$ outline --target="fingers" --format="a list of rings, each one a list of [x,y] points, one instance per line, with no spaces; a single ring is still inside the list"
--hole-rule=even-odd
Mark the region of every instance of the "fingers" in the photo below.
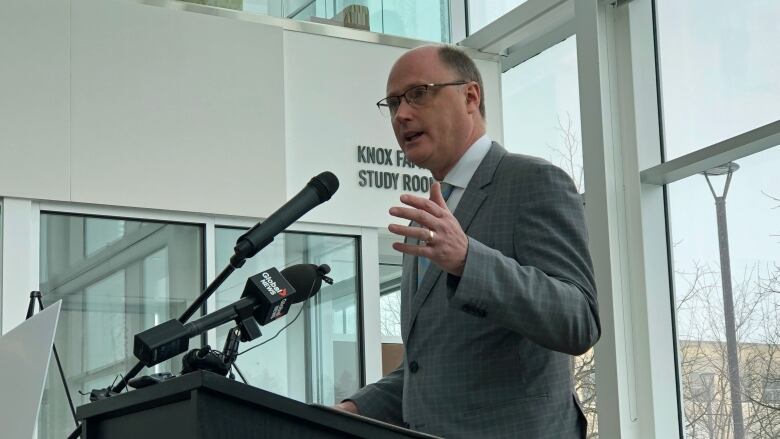
[[[415,208],[397,207],[392,207],[389,211],[390,214],[396,217],[403,218],[417,223],[425,227],[434,228],[437,218],[430,213],[424,210]],[[430,202],[428,199],[424,201]]]
[[[437,205],[442,208],[447,208],[446,202],[443,197],[441,190],[441,184],[436,180],[432,185],[430,191],[430,197],[429,199]]]
[[[398,225],[396,224],[391,224],[387,227],[389,231],[395,234],[415,239],[419,241],[426,241],[430,239],[431,233],[429,229],[418,227]]]
[[[423,245],[419,245],[407,244],[398,242],[394,242],[392,245],[393,249],[400,252],[414,256],[422,256],[431,259],[433,252],[431,248],[427,246]]]
[[[435,201],[434,198],[428,199],[412,195],[405,194],[400,197],[401,202],[411,207],[425,211],[438,218],[443,217],[448,210],[439,190],[438,197],[438,201]],[[431,197],[436,197],[436,194],[432,194]]]

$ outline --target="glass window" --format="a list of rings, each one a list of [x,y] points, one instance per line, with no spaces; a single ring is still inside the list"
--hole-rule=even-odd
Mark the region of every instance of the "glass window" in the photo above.
[[[581,194],[585,189],[582,160],[576,44],[577,37],[573,36],[506,72],[502,76],[502,93],[505,147],[512,152],[536,156],[546,159],[564,169],[572,178]]]
[[[572,178],[579,192],[584,196],[585,186],[581,148],[576,37],[573,36],[506,72],[502,76],[502,94],[505,147],[512,152],[536,156],[546,159],[565,170]],[[574,359],[573,369],[575,388],[588,421],[588,438],[598,437],[595,378],[595,362],[592,349],[585,354]]]
[[[383,338],[388,337],[398,337],[396,341],[400,340],[401,335],[400,305],[401,301],[400,290],[401,266],[380,264],[379,270],[380,276],[380,316],[381,334]]]
[[[467,4],[468,8],[468,18],[469,34],[473,34],[516,7],[528,0],[468,0]]]
[[[449,0],[429,0],[425,1],[407,0],[193,0],[184,0],[190,2],[298,20],[330,24],[423,40],[441,42],[450,42]]]
[[[776,404],[780,403],[780,376],[775,377],[768,377],[764,388],[763,399],[764,403],[772,404]]]
[[[735,427],[734,419],[741,417],[747,437],[780,437],[780,410],[766,399],[774,397],[775,380],[780,374],[780,208],[780,181],[777,177],[777,168],[780,164],[780,146],[739,160],[737,166],[716,168],[710,172],[709,180],[703,175],[692,176],[668,185],[670,229],[673,248],[673,268],[680,371],[683,395],[684,427],[689,438],[730,437]],[[730,370],[734,370],[740,379],[731,379]],[[732,172],[724,198],[729,168]],[[739,400],[732,398],[732,388],[736,390]]]
[[[450,42],[450,27],[449,0],[431,0],[422,2],[413,0],[373,0],[367,2],[371,13],[371,30],[377,32],[429,41]]]
[[[40,287],[45,305],[61,299],[63,304],[55,341],[76,406],[89,402],[88,396],[79,395],[79,391],[88,392],[94,388],[105,388],[133,366],[137,361],[132,352],[134,334],[162,322],[179,316],[203,288],[202,226],[104,218],[52,213],[41,213]],[[72,432],[74,425],[58,370],[53,360],[49,371],[39,419],[39,438],[61,438],[64,432]],[[176,357],[142,373],[167,371],[178,374],[181,369],[181,357]]]
[[[670,160],[780,119],[780,80],[780,59],[777,55],[777,43],[780,39],[780,1],[760,0],[737,3],[725,0],[657,0],[658,49],[663,110],[666,160]]]
[[[402,271],[402,254],[392,248],[392,243],[400,240],[397,236],[385,230],[380,230],[378,234],[379,243],[378,247],[379,253],[380,299],[380,324],[383,343],[401,343],[400,300],[401,302],[400,290]]]
[[[90,231],[85,237],[85,250],[87,257],[106,247],[123,236],[125,223],[120,220],[101,218],[85,218],[85,228]]]
[[[288,266],[301,263],[328,264],[331,268],[330,276],[335,282],[330,286],[324,283],[320,292],[305,304],[295,304],[285,317],[280,318],[261,328],[263,336],[253,341],[241,344],[237,364],[250,384],[300,401],[333,404],[350,395],[362,385],[362,363],[359,352],[359,321],[358,316],[359,278],[358,241],[356,237],[297,233],[283,233],[230,277],[215,293],[216,305],[219,309],[239,299],[248,278],[268,268],[275,267],[280,270]],[[246,230],[217,227],[216,232],[216,268],[219,272],[227,265],[237,239]],[[217,349],[221,350],[228,330],[233,326],[228,324],[217,328]]]

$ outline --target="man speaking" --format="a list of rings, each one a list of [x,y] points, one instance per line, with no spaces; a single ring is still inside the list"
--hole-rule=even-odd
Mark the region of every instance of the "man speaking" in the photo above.
[[[402,206],[390,208],[391,215],[411,221],[408,226],[392,224],[388,229],[405,240],[392,246],[404,254],[401,294],[401,324],[406,356],[399,368],[378,382],[367,386],[337,406],[342,409],[447,438],[585,438],[586,422],[574,393],[571,372],[572,356],[587,352],[600,337],[600,325],[581,197],[564,171],[541,159],[509,153],[486,135],[482,77],[472,60],[460,50],[449,46],[427,46],[408,51],[395,62],[387,81],[387,97],[376,103],[389,117],[399,145],[409,160],[431,171],[435,180],[429,199],[406,194],[401,197]]]

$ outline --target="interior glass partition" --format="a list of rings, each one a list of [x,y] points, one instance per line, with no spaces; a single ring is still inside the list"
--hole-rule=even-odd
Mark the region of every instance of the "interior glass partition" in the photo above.
[[[203,288],[203,227],[195,225],[53,213],[42,213],[40,219],[40,286],[45,306],[62,299],[63,304],[55,341],[70,390],[76,406],[89,402],[88,392],[94,388],[106,388],[137,362],[132,352],[134,335],[154,325],[179,316]],[[74,424],[57,367],[52,357],[40,412],[38,430],[38,438],[60,438],[73,429]],[[178,356],[141,373],[168,371],[177,374],[181,371],[181,357]]]
[[[293,305],[287,315],[260,328],[263,335],[254,341],[241,344],[237,364],[250,384],[301,401],[331,405],[350,395],[362,385],[362,364],[360,355],[359,274],[358,239],[354,237],[289,232],[278,235],[274,241],[234,273],[231,277],[215,294],[217,309],[227,305],[239,299],[248,278],[273,266],[280,270],[299,263],[328,264],[331,268],[330,276],[334,281],[333,285],[323,284],[320,292],[304,304]],[[216,269],[221,270],[227,264],[236,241],[245,229],[216,227]],[[231,325],[227,324],[217,328],[217,349],[221,350]]]

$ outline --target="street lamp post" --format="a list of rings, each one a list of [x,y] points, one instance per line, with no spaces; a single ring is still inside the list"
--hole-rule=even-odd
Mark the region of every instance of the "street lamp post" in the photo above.
[[[733,162],[725,164],[703,172],[716,203],[717,222],[720,257],[725,326],[728,372],[731,401],[732,415],[734,427],[734,439],[744,439],[745,435],[744,424],[741,401],[741,390],[734,309],[726,213],[726,198],[733,173],[739,169],[739,165]],[[726,180],[722,195],[717,195],[710,181],[710,176],[719,176],[726,175]]]

